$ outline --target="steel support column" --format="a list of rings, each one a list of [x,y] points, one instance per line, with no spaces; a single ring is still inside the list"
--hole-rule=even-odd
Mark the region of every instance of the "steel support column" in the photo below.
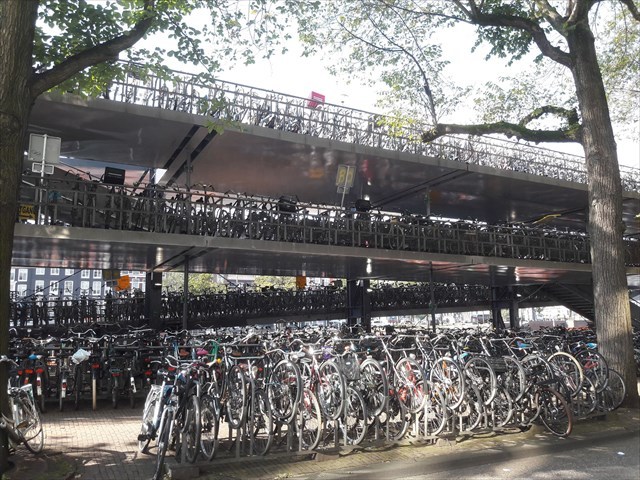
[[[161,315],[162,311],[162,272],[149,272],[146,274],[145,287],[145,308],[144,312],[146,321],[151,328],[158,329],[163,328]]]

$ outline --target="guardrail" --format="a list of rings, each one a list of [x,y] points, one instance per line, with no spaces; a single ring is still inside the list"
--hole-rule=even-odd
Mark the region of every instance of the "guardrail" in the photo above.
[[[445,219],[380,211],[358,212],[327,205],[309,204],[283,199],[158,187],[108,186],[82,180],[48,179],[41,184],[39,177],[23,177],[21,201],[34,203],[35,223],[56,224],[79,227],[226,237],[242,240],[257,240],[394,250],[441,254],[528,259],[573,263],[590,263],[589,239],[586,233],[550,228],[536,228],[522,224],[491,225],[481,222]],[[640,265],[640,240],[627,237],[625,263],[631,266]]]
[[[421,134],[431,126],[421,121],[401,122],[391,117],[328,103],[316,104],[308,99],[177,71],[165,77],[142,72],[142,67],[126,63],[123,75],[114,81],[105,97],[117,101],[210,116],[217,120],[242,123],[372,147],[486,166],[586,184],[586,166],[583,157],[542,148],[523,142],[515,142],[489,137],[446,136],[429,143],[421,142]],[[621,181],[625,191],[640,192],[640,169],[620,165]]]

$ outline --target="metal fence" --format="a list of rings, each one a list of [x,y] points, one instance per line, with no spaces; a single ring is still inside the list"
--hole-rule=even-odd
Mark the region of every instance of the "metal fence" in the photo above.
[[[309,204],[255,196],[217,194],[210,192],[152,186],[108,186],[82,180],[48,179],[41,183],[40,177],[24,177],[21,192],[21,202],[34,202],[35,222],[79,227],[226,237],[242,240],[257,240],[394,250],[441,254],[526,259],[574,263],[590,263],[589,237],[584,233],[552,228],[536,228],[520,224],[489,225],[483,222],[448,220],[425,216],[377,211],[358,212],[327,205]],[[626,241],[626,265],[640,265],[640,241],[628,237]]]

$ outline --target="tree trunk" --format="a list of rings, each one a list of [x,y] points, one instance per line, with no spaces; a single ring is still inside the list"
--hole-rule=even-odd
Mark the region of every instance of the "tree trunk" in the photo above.
[[[8,46],[2,48],[0,59],[0,210],[0,280],[0,355],[8,355],[9,309],[10,274],[13,244],[13,234],[17,213],[18,190],[22,166],[26,129],[33,101],[31,96],[29,82],[32,71],[32,56],[35,26],[37,15],[38,2],[34,0],[3,0],[0,4],[0,44]],[[9,413],[7,390],[8,371],[7,364],[0,364],[0,408],[5,414]],[[6,432],[0,431],[0,474],[8,468],[8,445]]]
[[[624,228],[622,217],[622,188],[616,146],[603,82],[597,59],[593,35],[586,17],[568,35],[569,48],[574,58],[572,70],[583,123],[583,135],[582,142],[585,152],[588,181],[589,215],[588,230],[590,236],[596,328],[599,350],[607,360],[609,365],[623,376],[627,392],[625,406],[638,406],[638,395],[633,352],[632,329],[625,261],[625,249],[622,236]]]

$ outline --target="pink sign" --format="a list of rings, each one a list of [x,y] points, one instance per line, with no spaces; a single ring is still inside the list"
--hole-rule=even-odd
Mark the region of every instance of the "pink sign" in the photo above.
[[[321,104],[325,103],[325,97],[323,94],[316,92],[312,91],[308,102],[308,106],[312,108],[316,108],[319,104]]]

